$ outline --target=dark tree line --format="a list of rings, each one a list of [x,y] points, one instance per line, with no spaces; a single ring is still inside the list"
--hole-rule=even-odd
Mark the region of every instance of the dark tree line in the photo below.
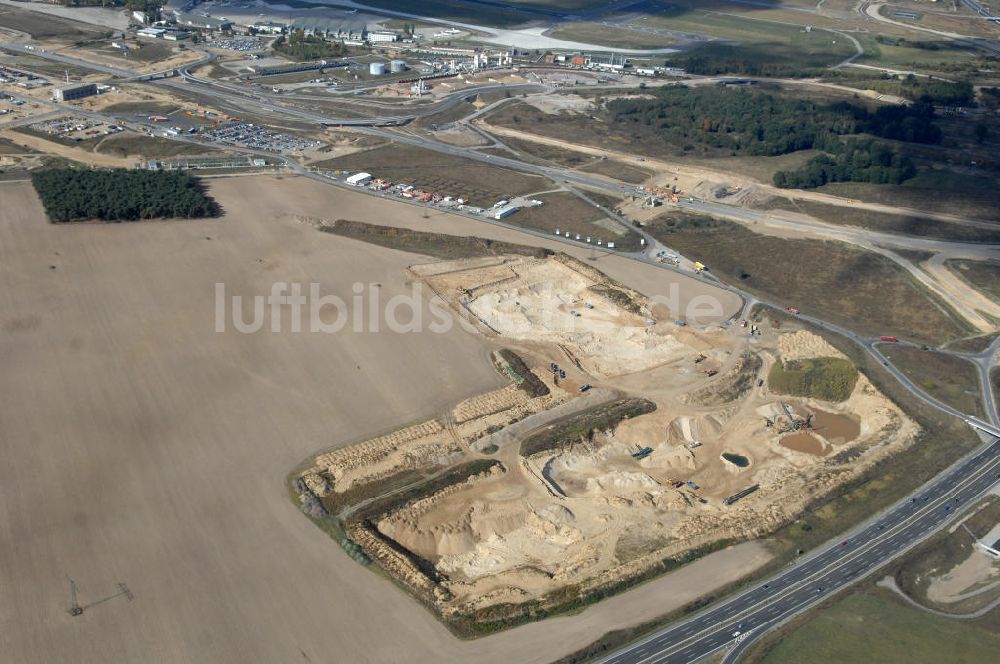
[[[50,219],[54,222],[94,219],[109,221],[132,221],[157,218],[197,218],[218,216],[221,211],[219,205],[205,193],[198,179],[179,171],[53,169],[32,173],[32,182]]]
[[[823,154],[812,159],[805,166],[793,171],[778,171],[773,177],[774,185],[784,188],[812,188],[835,182],[864,182],[878,184],[899,184],[915,175],[916,171],[912,161],[907,157],[900,155],[884,144],[871,139],[863,140],[848,140],[826,150],[830,154]]]
[[[344,56],[347,52],[347,48],[343,43],[327,41],[320,36],[314,35],[305,35],[302,29],[291,31],[288,36],[282,35],[273,42],[272,47],[275,51],[297,60],[313,60]]]

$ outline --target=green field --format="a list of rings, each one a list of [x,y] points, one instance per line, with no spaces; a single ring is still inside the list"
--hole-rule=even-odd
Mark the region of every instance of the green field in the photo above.
[[[523,174],[472,160],[442,154],[408,145],[392,143],[386,146],[355,153],[313,164],[316,168],[362,170],[395,183],[405,183],[423,189],[465,199],[469,204],[488,207],[501,199],[552,188],[545,178]]]
[[[938,221],[927,218],[878,212],[858,207],[849,207],[804,200],[794,200],[777,197],[766,202],[764,209],[787,210],[801,212],[826,222],[840,225],[855,226],[874,231],[899,234],[909,236],[925,237],[956,241],[1000,243],[1000,224],[993,230],[956,223]]]
[[[830,357],[807,359],[796,362],[774,362],[767,378],[768,386],[773,390],[780,393],[838,402],[846,400],[853,391],[858,377],[858,370],[848,359]]]
[[[966,216],[985,220],[1000,221],[1000,189],[997,177],[992,174],[970,175],[943,169],[927,169],[900,185],[877,185],[858,183],[836,183],[818,187],[816,191],[865,201],[933,212],[938,212]]]
[[[963,412],[977,416],[982,416],[983,410],[981,406],[978,375],[973,364],[963,359],[941,353],[902,346],[894,346],[887,344],[881,348],[886,357],[913,382],[933,397]]]
[[[804,313],[819,316],[870,336],[890,334],[936,345],[971,333],[964,322],[938,298],[921,287],[909,274],[888,258],[844,243],[818,240],[791,240],[757,234],[735,223],[684,213],[668,212],[649,224],[647,230],[667,246],[707,265],[716,275],[773,301],[799,308]]]
[[[996,660],[1000,639],[996,617],[973,621],[959,621],[933,616],[905,604],[881,590],[868,590],[850,594],[813,612],[793,630],[784,630],[766,653],[748,656],[744,661],[750,664],[802,664],[806,662],[852,664],[870,663],[887,664],[983,664]]]
[[[504,219],[505,223],[553,234],[556,230],[578,234],[583,238],[591,236],[595,243],[599,238],[602,242],[613,241],[617,250],[634,251],[640,249],[640,236],[620,223],[608,218],[606,214],[578,196],[570,192],[557,192],[533,197],[544,202],[542,206],[525,208]]]
[[[133,134],[117,134],[106,138],[93,148],[95,152],[114,155],[124,157],[134,155],[149,159],[164,158],[218,152],[215,148],[155,137]]]

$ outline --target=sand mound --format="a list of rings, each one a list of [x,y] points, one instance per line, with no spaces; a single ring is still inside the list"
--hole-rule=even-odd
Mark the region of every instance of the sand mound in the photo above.
[[[790,361],[822,357],[846,358],[846,356],[827,342],[821,337],[804,329],[793,333],[781,335],[778,340],[778,349],[783,361]]]

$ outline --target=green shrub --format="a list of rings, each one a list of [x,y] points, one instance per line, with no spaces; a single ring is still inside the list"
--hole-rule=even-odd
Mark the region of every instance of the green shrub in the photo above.
[[[832,358],[828,357],[802,360],[785,363],[778,362],[773,365],[768,377],[768,384],[772,390],[785,394],[838,402],[846,400],[852,392],[858,377],[858,370],[850,361],[842,358]]]

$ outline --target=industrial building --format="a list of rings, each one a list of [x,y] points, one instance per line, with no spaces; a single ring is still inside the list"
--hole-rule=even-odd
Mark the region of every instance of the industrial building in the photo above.
[[[363,186],[369,183],[372,179],[372,174],[365,172],[360,172],[346,178],[345,182],[350,185],[355,186]]]
[[[218,19],[213,17],[205,16],[179,11],[175,11],[174,16],[177,24],[199,30],[216,31],[224,31],[231,30],[233,26],[232,22],[227,19]]]
[[[166,33],[166,29],[158,27],[148,27],[137,30],[137,37],[160,38]]]
[[[399,40],[399,36],[396,32],[385,30],[377,30],[375,31],[371,31],[367,33],[367,40],[370,43],[381,43],[394,42]]]
[[[277,35],[284,34],[287,29],[286,24],[271,21],[255,22],[251,27],[259,34],[270,34]]]
[[[511,205],[509,204],[495,209],[493,215],[495,220],[501,220],[507,217],[516,212],[520,208],[516,205]]]
[[[56,89],[53,93],[54,100],[62,102],[74,100],[96,95],[98,92],[97,85],[93,83],[83,84]]]

